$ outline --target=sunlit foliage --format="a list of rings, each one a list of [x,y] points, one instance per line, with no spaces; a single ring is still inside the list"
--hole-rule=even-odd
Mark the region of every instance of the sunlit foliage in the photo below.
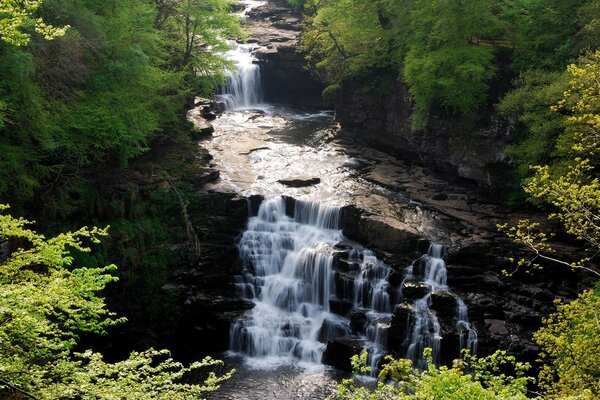
[[[215,390],[220,382],[231,377],[232,371],[220,377],[211,372],[203,384],[188,384],[181,381],[190,371],[221,363],[209,358],[186,367],[170,358],[168,352],[151,350],[132,353],[128,359],[114,364],[105,362],[100,354],[89,351],[76,354],[75,349],[82,334],[105,334],[107,328],[124,321],[108,311],[99,292],[108,284],[116,280],[112,273],[115,269],[114,265],[98,268],[77,268],[70,253],[74,250],[85,253],[91,251],[86,243],[98,243],[99,239],[107,234],[106,229],[86,228],[47,238],[28,228],[29,222],[5,214],[7,206],[0,206],[0,243],[9,247],[0,262],[0,395],[11,393],[24,394],[42,399],[112,399],[117,398],[140,399],[196,399],[205,392]]]
[[[413,369],[410,360],[402,359],[396,360],[389,356],[386,358],[387,362],[379,372],[377,384],[375,388],[362,384],[354,378],[345,380],[339,385],[336,394],[330,398],[336,400],[375,400],[384,399],[407,400],[411,399],[420,400],[436,399],[455,400],[526,400],[526,386],[530,379],[524,376],[530,365],[517,362],[513,356],[507,356],[505,352],[499,351],[489,357],[481,358],[467,356],[468,363],[457,359],[452,367],[436,367],[431,361],[431,350],[426,348],[425,357],[430,361],[427,369],[423,371]],[[366,367],[367,353],[363,352],[360,356],[355,356],[351,359],[355,375],[370,373],[370,367]],[[502,370],[508,366],[514,371],[514,376],[504,374]],[[466,370],[468,364],[471,372]]]

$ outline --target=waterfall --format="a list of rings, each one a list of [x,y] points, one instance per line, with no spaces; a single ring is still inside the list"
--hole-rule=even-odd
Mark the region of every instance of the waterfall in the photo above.
[[[313,364],[319,364],[328,339],[347,332],[347,320],[330,312],[330,298],[334,292],[333,259],[333,246],[343,239],[339,225],[339,208],[308,202],[296,201],[293,216],[286,215],[286,200],[280,197],[262,202],[256,216],[250,218],[247,229],[240,239],[239,248],[245,271],[244,275],[236,278],[237,285],[245,295],[252,294],[255,306],[246,316],[231,326],[231,350],[247,354],[255,365],[264,367],[291,363],[298,361]]]
[[[252,300],[256,306],[232,324],[230,332],[230,349],[234,352],[244,355],[249,365],[261,368],[290,364],[306,366],[319,364],[329,341],[339,338],[348,338],[360,342],[369,352],[369,362],[374,372],[389,347],[389,334],[395,315],[393,311],[399,302],[410,302],[410,321],[404,335],[403,352],[420,368],[427,366],[422,358],[423,348],[432,347],[435,363],[439,362],[443,336],[455,335],[458,349],[468,348],[474,353],[477,345],[477,336],[468,319],[468,311],[464,302],[448,291],[442,245],[431,245],[427,254],[416,260],[404,271],[404,280],[400,288],[391,287],[389,278],[393,270],[372,252],[346,240],[341,231],[341,208],[313,202],[279,198],[262,200],[255,215],[250,216],[247,229],[240,238],[239,249],[244,268],[243,273],[235,277],[233,282],[240,296]],[[423,290],[409,296],[406,286],[420,284]],[[439,301],[450,311],[438,316],[436,309]],[[450,324],[454,333],[442,331]],[[392,294],[400,292],[400,296],[395,298]],[[249,205],[250,212],[257,209]]]
[[[255,46],[242,44],[236,44],[235,48],[231,50],[226,54],[226,58],[234,63],[236,68],[234,72],[229,75],[225,86],[221,88],[219,97],[225,104],[227,110],[250,108],[255,107],[262,102],[262,88],[260,68],[254,56]]]
[[[424,348],[431,348],[434,363],[439,364],[440,360],[442,333],[442,325],[434,308],[437,301],[441,302],[446,307],[455,307],[455,312],[453,324],[458,338],[458,351],[466,348],[474,354],[477,348],[477,333],[468,320],[468,310],[463,300],[450,293],[447,286],[447,274],[446,265],[443,259],[444,247],[433,243],[429,248],[427,254],[415,261],[405,272],[404,282],[413,282],[421,280],[424,289],[422,297],[414,299],[413,306],[411,330],[407,331],[405,343],[406,351],[406,357],[412,360],[415,365],[420,368],[426,368],[426,363],[422,358]],[[448,331],[445,335],[451,334]]]
[[[227,78],[226,84],[220,88],[218,98],[225,103],[225,109],[229,111],[233,110],[255,108],[263,102],[261,74],[260,68],[254,55],[257,47],[252,45],[235,43],[234,48],[225,54],[226,59],[233,62],[235,70],[231,72]],[[245,0],[240,3],[245,7],[238,13],[242,21],[247,20],[249,12],[255,8],[266,4],[266,1],[256,0]]]

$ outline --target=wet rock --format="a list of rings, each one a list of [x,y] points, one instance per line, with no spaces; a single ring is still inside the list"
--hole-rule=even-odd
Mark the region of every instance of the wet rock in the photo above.
[[[429,284],[420,281],[414,280],[405,280],[402,284],[401,291],[403,298],[413,300],[420,299],[424,297],[431,292],[432,288]]]
[[[355,309],[351,312],[350,319],[350,326],[352,333],[357,335],[365,333],[365,328],[367,321],[367,314],[368,310],[362,309]]]
[[[323,364],[329,365],[341,370],[351,372],[352,370],[352,366],[350,361],[351,357],[361,353],[365,345],[365,339],[354,337],[344,337],[335,339],[328,342],[325,352],[323,353],[322,360]]]
[[[348,336],[350,333],[349,327],[343,324],[338,321],[331,320],[329,319],[325,319],[319,331],[318,336],[318,341],[322,343],[327,343],[329,339]]]
[[[337,271],[346,272],[350,271],[350,263],[347,259],[349,255],[348,250],[339,250],[337,245],[333,248],[337,250],[333,254],[332,268]]]
[[[457,306],[457,302],[456,298],[452,293],[444,291],[435,291],[431,294],[430,303],[430,309],[435,310],[437,314],[439,319],[452,319],[456,313]]]
[[[285,205],[286,211],[285,211],[287,216],[291,218],[295,218],[296,199],[293,198],[288,196],[284,196]]]
[[[295,178],[283,179],[277,181],[286,186],[296,188],[306,187],[313,186],[320,183],[321,179],[317,177],[293,177]]]
[[[388,348],[397,351],[403,348],[405,340],[413,322],[412,317],[415,311],[413,305],[405,302],[396,306],[392,317],[391,324],[388,334]]]
[[[336,271],[334,278],[335,284],[335,289],[337,298],[342,299],[347,301],[351,301],[354,297],[354,286],[355,274],[351,273],[345,273]]]
[[[350,301],[342,299],[335,297],[329,298],[330,309],[333,313],[344,316],[348,316],[351,312],[355,305]]]

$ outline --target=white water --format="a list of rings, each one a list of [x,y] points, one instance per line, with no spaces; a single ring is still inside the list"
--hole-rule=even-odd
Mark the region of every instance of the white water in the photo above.
[[[399,292],[390,286],[388,279],[392,270],[370,251],[359,248],[348,249],[347,260],[348,270],[338,271],[334,266],[335,245],[345,239],[341,232],[340,208],[326,204],[339,203],[347,183],[345,165],[349,160],[343,155],[293,143],[262,142],[265,132],[277,127],[284,129],[290,124],[326,117],[330,114],[293,114],[270,115],[270,107],[262,103],[261,74],[254,55],[256,47],[240,44],[226,55],[237,67],[222,90],[221,98],[230,112],[223,120],[232,121],[228,129],[235,132],[235,141],[247,140],[252,130],[259,130],[256,138],[243,146],[231,158],[217,157],[235,161],[245,153],[253,168],[261,173],[248,177],[248,165],[232,163],[232,169],[242,173],[233,182],[254,181],[251,192],[271,195],[282,192],[278,179],[310,173],[322,179],[316,187],[296,189],[284,188],[286,194],[316,201],[297,201],[293,210],[286,210],[286,201],[280,197],[266,200],[260,205],[257,215],[251,215],[246,231],[240,239],[239,248],[244,267],[244,274],[234,277],[234,284],[240,296],[252,300],[256,306],[231,326],[230,345],[232,352],[243,355],[246,364],[252,368],[267,369],[287,365],[297,365],[310,369],[319,366],[328,341],[339,337],[352,336],[348,309],[363,313],[366,320],[362,338],[369,353],[369,361],[374,371],[387,350],[393,307],[403,298],[391,299],[390,293]],[[413,301],[410,327],[402,351],[420,368],[426,367],[422,357],[424,347],[432,347],[435,362],[439,362],[442,343],[442,325],[435,312],[430,309],[433,292],[448,292],[442,246],[432,245],[427,254],[417,261],[424,262],[424,270],[415,272],[415,263],[407,268],[404,278],[423,281],[430,288],[423,297]],[[477,334],[469,322],[467,306],[457,297],[454,322],[460,348],[467,348],[474,352],[477,346]],[[248,1],[241,17],[246,18],[250,9],[263,3],[258,1]],[[248,110],[259,108],[264,111],[253,115]]]
[[[339,208],[324,206],[308,202],[296,202],[293,218],[287,215],[285,200],[280,197],[270,200],[265,200],[260,206],[257,216],[250,218],[247,231],[243,235],[239,244],[240,252],[246,271],[243,281],[238,283],[238,288],[252,286],[252,290],[244,289],[243,293],[254,293],[255,307],[242,319],[233,324],[231,330],[231,350],[247,354],[250,365],[264,368],[300,362],[307,364],[319,364],[327,341],[334,332],[321,329],[326,319],[334,325],[348,325],[346,320],[330,312],[329,300],[334,289],[332,264],[333,260],[333,246],[343,239],[339,226]]]
[[[226,110],[234,110],[255,108],[260,105],[263,99],[261,85],[261,78],[260,67],[256,64],[256,60],[254,56],[255,46],[243,44],[237,44],[235,49],[230,50],[225,57],[235,63],[236,69],[228,78],[227,83],[221,90],[220,98],[225,104]]]
[[[406,332],[406,357],[412,360],[415,365],[420,368],[426,368],[426,363],[423,359],[423,350],[430,347],[433,351],[433,360],[437,365],[440,359],[442,335],[440,322],[435,312],[430,309],[432,293],[436,292],[450,295],[447,285],[447,274],[446,265],[443,259],[443,246],[434,244],[430,246],[428,253],[413,263],[405,272],[405,280],[413,280],[421,279],[428,289],[426,294],[421,298],[414,301],[413,306],[414,310],[412,314],[413,322],[410,332]],[[477,333],[468,321],[468,310],[462,299],[455,297],[456,303],[455,329],[459,338],[459,351],[464,348],[468,349],[472,354],[476,353],[477,345]],[[414,271],[419,267],[422,271]]]
[[[348,273],[356,276],[352,286],[337,289],[335,284],[336,272],[333,268],[335,245],[344,240],[340,227],[340,208],[307,201],[296,201],[292,216],[286,215],[286,200],[279,197],[261,202],[257,215],[250,218],[247,229],[240,240],[239,247],[245,270],[244,275],[236,277],[235,282],[239,294],[251,298],[256,306],[231,327],[231,350],[246,355],[247,364],[259,368],[267,368],[289,364],[313,367],[320,365],[322,355],[328,341],[337,337],[350,336],[349,318],[332,312],[331,302],[347,303],[354,309],[364,309],[367,316],[366,346],[370,351],[374,366],[383,353],[386,343],[386,334],[391,318],[387,278],[391,270],[368,250],[350,249],[348,263],[354,266]]]
[[[232,325],[230,335],[232,352],[244,355],[248,365],[255,368],[266,369],[283,365],[299,365],[306,368],[318,366],[329,339],[352,336],[348,311],[353,310],[364,314],[366,320],[363,339],[369,352],[369,362],[375,372],[383,355],[387,352],[388,334],[393,316],[390,284],[388,279],[392,270],[372,252],[344,242],[343,250],[336,246],[345,239],[341,231],[340,208],[307,201],[295,201],[293,211],[285,198],[278,197],[261,202],[257,215],[251,217],[239,243],[240,254],[244,264],[244,274],[236,277],[234,282],[240,295],[253,301],[256,306]],[[411,359],[417,367],[424,368],[423,351],[426,347],[432,348],[435,363],[439,362],[441,349],[441,324],[436,315],[430,308],[432,293],[442,292],[450,296],[446,283],[446,267],[442,257],[443,246],[431,245],[429,252],[406,269],[405,279],[422,280],[429,288],[423,297],[414,301],[411,328],[405,335],[406,357]],[[455,329],[460,340],[459,347],[476,352],[477,334],[468,321],[466,304],[461,300],[451,296],[456,302]],[[343,267],[334,265],[335,254],[344,254]]]

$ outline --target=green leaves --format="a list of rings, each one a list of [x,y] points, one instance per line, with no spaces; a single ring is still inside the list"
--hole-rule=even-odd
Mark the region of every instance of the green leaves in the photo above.
[[[45,39],[50,40],[64,35],[68,26],[60,28],[47,24],[40,18],[35,18],[34,14],[42,4],[42,0],[30,0],[26,1],[12,0],[3,0],[0,4],[0,40],[15,46],[23,46],[28,44],[30,40],[30,33],[27,31],[34,31],[42,35]]]
[[[498,351],[490,356],[482,358],[472,357],[467,352],[465,360],[456,360],[452,368],[444,367],[436,367],[431,361],[426,371],[419,371],[412,368],[410,360],[402,359],[396,360],[390,356],[386,357],[387,363],[383,366],[378,378],[377,388],[370,388],[359,384],[353,379],[346,379],[339,385],[335,394],[331,399],[366,400],[393,399],[398,400],[428,400],[433,399],[456,400],[523,400],[527,399],[526,392],[526,387],[531,378],[526,377],[525,374],[530,365],[517,362],[514,357],[507,356],[506,352]],[[354,356],[352,360],[355,374],[370,372],[366,365],[367,353],[363,352],[360,356]],[[514,376],[506,375],[502,372],[505,367],[515,371]],[[424,353],[425,358],[431,360],[431,349],[426,349]],[[467,364],[471,371],[466,371]]]
[[[535,341],[542,347],[541,358],[546,363],[540,374],[542,388],[546,389],[549,399],[564,399],[568,398],[587,399],[594,399],[600,397],[600,366],[597,352],[600,345],[600,297],[592,291],[588,291],[581,294],[578,299],[568,304],[558,304],[557,312],[544,320],[544,326],[534,336]]]
[[[106,285],[117,280],[112,274],[117,267],[113,265],[100,268],[75,268],[70,251],[89,252],[88,243],[94,244],[107,234],[107,229],[85,228],[47,238],[27,228],[30,222],[0,213],[0,243],[7,241],[11,248],[7,258],[0,262],[0,382],[30,393],[41,399],[123,399],[198,399],[203,393],[215,390],[222,381],[232,376],[233,370],[219,377],[211,372],[202,384],[181,383],[181,379],[197,369],[223,365],[218,361],[208,358],[186,367],[172,359],[167,351],[150,350],[139,353],[133,352],[127,360],[115,363],[106,363],[100,354],[91,352],[73,353],[81,333],[106,334],[106,328],[125,321],[107,310],[104,299],[98,295]],[[9,208],[0,204],[0,212]],[[0,384],[0,396],[4,389]]]

